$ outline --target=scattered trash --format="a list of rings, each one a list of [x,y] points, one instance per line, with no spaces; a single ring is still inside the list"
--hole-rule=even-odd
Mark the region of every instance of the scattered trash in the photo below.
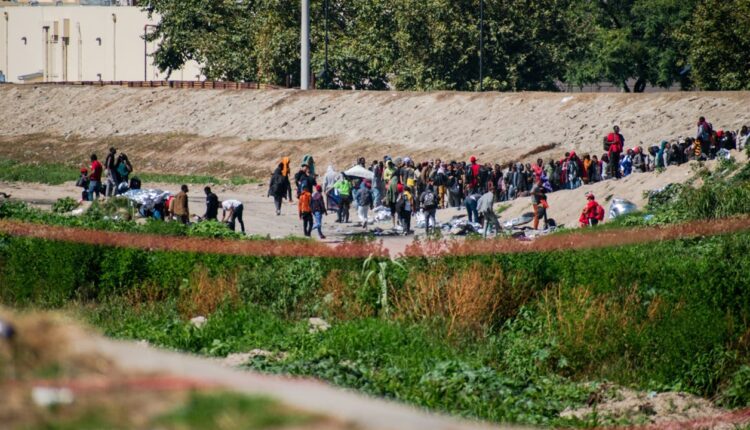
[[[71,390],[66,388],[42,387],[32,387],[32,399],[35,404],[41,407],[49,407],[57,405],[67,405],[72,404],[74,400],[74,396]]]
[[[200,328],[206,324],[207,320],[207,318],[203,316],[196,316],[190,320],[190,323],[197,328]]]
[[[514,218],[510,220],[505,222],[503,225],[504,228],[509,229],[523,225],[533,221],[535,215],[531,212],[527,212],[520,216],[521,217]]]
[[[425,228],[426,226],[426,217],[423,211],[421,209],[420,211],[416,213],[416,225],[415,223],[416,228]]]
[[[0,319],[0,338],[8,340],[12,340],[15,336],[16,332],[14,327],[8,322]]]
[[[236,353],[230,354],[221,361],[223,366],[232,367],[238,367],[244,365],[249,361],[257,357],[264,357],[271,360],[285,360],[288,354],[284,352],[273,352],[261,349],[254,349],[244,353]]]
[[[390,209],[384,206],[378,206],[373,209],[375,221],[385,221],[390,220],[392,219],[390,211]]]
[[[731,160],[732,158],[730,151],[726,149],[722,148],[717,152],[716,157],[722,159]]]
[[[614,219],[620,216],[636,212],[638,210],[636,205],[629,201],[624,199],[614,198],[610,204],[609,215],[609,219]]]
[[[314,317],[308,319],[309,333],[314,333],[327,331],[331,327],[329,323],[320,318]]]

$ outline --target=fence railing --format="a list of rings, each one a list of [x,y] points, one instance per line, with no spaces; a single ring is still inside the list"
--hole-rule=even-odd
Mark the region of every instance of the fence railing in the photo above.
[[[280,89],[280,87],[274,85],[251,82],[200,81],[62,81],[58,82],[44,82],[30,83],[25,85],[55,85],[78,86],[118,86],[134,88],[156,88],[163,87],[183,89],[209,89],[234,90]]]

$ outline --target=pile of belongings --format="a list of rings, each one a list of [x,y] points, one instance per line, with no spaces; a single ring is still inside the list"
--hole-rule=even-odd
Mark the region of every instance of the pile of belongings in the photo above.
[[[126,198],[137,208],[142,217],[153,217],[157,219],[163,219],[165,211],[164,209],[165,203],[172,193],[157,189],[132,189],[122,194],[122,196]]]
[[[508,229],[512,229],[519,226],[530,223],[534,219],[534,215],[532,212],[528,212],[516,218],[509,220],[502,224],[503,228]]]
[[[618,198],[614,198],[610,204],[609,213],[609,218],[614,219],[621,216],[636,212],[638,210],[635,204],[627,200]]]

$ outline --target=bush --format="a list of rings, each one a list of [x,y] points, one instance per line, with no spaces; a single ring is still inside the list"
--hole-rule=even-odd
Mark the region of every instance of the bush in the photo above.
[[[68,197],[58,199],[52,206],[52,211],[56,213],[66,213],[70,212],[79,206],[77,201],[75,199]]]

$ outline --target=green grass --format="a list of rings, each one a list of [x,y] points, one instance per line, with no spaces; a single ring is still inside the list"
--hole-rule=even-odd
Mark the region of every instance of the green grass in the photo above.
[[[51,185],[60,185],[66,182],[77,181],[79,174],[80,166],[71,165],[60,163],[23,163],[6,159],[0,159],[0,181],[39,183]],[[207,175],[186,175],[136,172],[130,176],[139,176],[145,188],[150,183],[185,184],[196,184],[205,185],[212,184],[241,185],[258,183],[258,179],[235,176],[228,178],[223,178]]]
[[[208,429],[239,430],[257,430],[290,426],[300,426],[320,421],[319,417],[291,410],[275,401],[265,397],[244,395],[224,392],[214,393],[191,392],[186,401],[169,412],[160,416],[150,417],[138,416],[138,420],[132,419],[137,415],[136,411],[124,409],[116,404],[106,402],[107,394],[101,395],[102,405],[95,403],[84,406],[73,405],[54,408],[39,416],[38,423],[23,427],[32,430],[71,430],[130,429],[199,430]]]
[[[271,399],[260,397],[254,397],[228,393],[220,394],[210,394],[192,393],[187,403],[178,409],[155,420],[156,428],[163,428],[169,430],[198,430],[218,428],[229,430],[259,430],[287,426],[301,426],[316,420],[313,416],[297,412],[292,412]]]
[[[11,182],[23,182],[40,183],[52,185],[59,185],[69,181],[76,181],[80,172],[73,166],[66,165],[59,163],[34,164],[30,163],[19,163],[15,161],[4,159],[0,159],[0,180]]]

